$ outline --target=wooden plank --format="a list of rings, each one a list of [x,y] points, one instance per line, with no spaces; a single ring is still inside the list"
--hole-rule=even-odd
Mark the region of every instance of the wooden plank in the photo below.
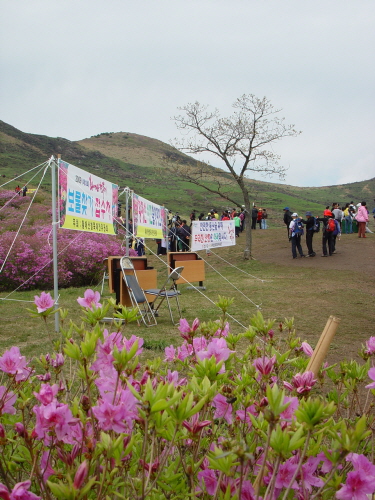
[[[183,260],[179,261],[175,260],[175,268],[182,266],[184,267],[180,278],[175,282],[178,284],[183,284],[195,282],[200,282],[205,280],[205,264],[203,260]]]

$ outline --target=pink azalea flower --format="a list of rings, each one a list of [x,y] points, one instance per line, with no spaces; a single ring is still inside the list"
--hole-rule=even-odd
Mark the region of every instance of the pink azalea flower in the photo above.
[[[100,425],[103,430],[113,430],[114,432],[121,433],[126,431],[127,427],[124,422],[124,418],[126,415],[126,411],[123,405],[114,405],[108,402],[109,401],[105,401],[98,406],[91,408]]]
[[[230,354],[234,352],[230,350],[227,346],[226,340],[223,338],[213,338],[211,342],[207,345],[207,350],[202,350],[196,353],[197,358],[201,360],[206,359],[210,359],[213,355],[217,363],[221,361],[225,361],[229,358]]]
[[[214,333],[214,337],[225,337],[228,335],[230,328],[230,327],[228,322],[226,322],[223,329],[220,329],[220,328]]]
[[[37,313],[41,313],[46,311],[54,306],[54,301],[49,293],[42,292],[40,296],[40,297],[36,295],[34,297],[34,302],[37,307]]]
[[[264,356],[265,357],[258,358],[254,360],[253,365],[259,373],[263,375],[267,375],[271,373],[273,369],[274,365],[276,361],[276,355],[271,358]]]
[[[204,485],[206,492],[210,495],[214,495],[216,491],[218,482],[216,472],[210,469],[206,469],[198,472],[198,479],[203,487],[203,485]]]
[[[13,406],[15,403],[17,399],[17,395],[10,391],[7,392],[7,390],[5,386],[0,386],[0,415],[4,413],[13,414],[17,413],[16,412],[15,408]]]
[[[78,468],[74,478],[73,486],[77,489],[81,489],[88,474],[88,465],[86,460],[83,461]]]
[[[360,470],[356,470],[348,473],[345,486],[344,484],[341,489],[336,492],[336,498],[340,500],[368,500],[368,495],[375,492],[375,477],[368,477],[365,472]]]
[[[184,343],[182,346],[178,347],[177,348],[177,359],[181,360],[182,361],[188,357],[193,353],[193,349],[192,345]]]
[[[366,473],[367,476],[371,476],[375,477],[375,465],[373,465],[362,453],[361,455],[354,453],[350,453],[346,458],[347,461],[351,461],[353,465],[354,470],[361,470]]]
[[[182,424],[191,434],[197,434],[205,427],[213,423],[209,420],[199,421],[199,413],[197,413],[191,417],[190,421],[188,421],[184,420]]]
[[[190,339],[192,335],[191,334],[195,332],[198,328],[200,323],[198,319],[199,318],[194,319],[194,320],[191,327],[186,319],[181,318],[180,321],[179,332],[180,330],[181,335],[184,340],[190,340]]]
[[[134,335],[132,335],[128,341],[125,336],[123,339],[123,343],[126,350],[126,351],[130,351],[131,348],[136,341],[138,341],[138,348],[136,352],[136,354],[137,356],[141,354],[143,350],[142,348],[143,342],[144,344],[144,339],[136,336]]]
[[[314,377],[314,373],[310,371],[307,371],[302,374],[299,373],[294,376],[292,380],[292,384],[285,382],[283,383],[285,387],[292,391],[292,390],[296,389],[298,394],[303,394],[310,391],[317,381]]]
[[[252,424],[251,419],[249,415],[251,414],[256,417],[257,415],[258,417],[258,413],[256,410],[255,405],[252,405],[248,407],[247,406],[246,410],[237,410],[236,413],[236,419],[247,423],[249,427],[253,425]]]
[[[10,493],[6,486],[0,483],[0,498],[7,500],[41,500],[41,497],[36,495],[32,492],[28,491],[31,485],[31,481],[30,480],[22,482],[16,484]]]
[[[299,405],[299,401],[297,397],[291,397],[285,396],[283,403],[284,404],[290,403],[288,407],[282,412],[281,411],[280,417],[283,419],[290,421],[293,419],[295,411],[298,407]]]
[[[50,458],[50,451],[47,451],[43,452],[42,457],[40,463],[40,468],[44,481],[47,481],[50,476],[56,474],[56,471],[52,468],[49,460]]]
[[[64,357],[61,353],[57,353],[55,357],[51,359],[51,365],[55,368],[59,367],[63,365],[65,360],[64,361]]]
[[[193,347],[196,352],[206,349],[207,345],[207,341],[205,337],[201,336],[203,337],[195,337],[193,340]]]
[[[3,354],[0,358],[0,369],[4,372],[12,375],[16,375],[16,381],[22,381],[27,379],[31,372],[31,369],[27,367],[26,357],[21,356],[19,348],[15,346],[13,346]]]
[[[187,379],[185,378],[179,378],[179,375],[178,371],[173,371],[172,373],[168,368],[167,376],[165,377],[165,381],[168,383],[173,383],[175,387],[179,386],[186,385],[187,381]]]
[[[371,383],[364,387],[371,389],[375,389],[375,367],[369,369],[368,374],[369,378],[373,380],[374,382]]]
[[[303,352],[309,357],[311,357],[312,356],[314,351],[313,350],[311,346],[306,342],[302,342],[302,344],[301,344]]]
[[[164,361],[174,361],[176,358],[176,349],[172,346],[174,345],[170,345],[170,346],[165,348],[165,357]]]
[[[97,308],[101,307],[101,304],[99,303],[100,299],[100,294],[98,291],[94,291],[90,289],[87,289],[84,293],[84,298],[78,297],[77,301],[82,307],[87,308],[92,310],[94,305]]]
[[[76,423],[76,419],[73,418],[70,408],[66,405],[54,401],[44,406],[34,406],[33,410],[36,416],[35,433],[39,439],[44,439],[44,444],[48,445],[51,438],[49,434],[50,431],[54,431],[58,440],[73,444],[71,439],[72,425]]]
[[[54,383],[53,387],[48,384],[42,384],[39,393],[34,392],[34,396],[44,405],[47,405],[53,401],[56,401],[55,396],[57,395],[58,391],[58,385]]]
[[[253,487],[250,481],[248,480],[244,480],[242,484],[242,492],[241,499],[239,500],[256,500],[256,495]],[[263,500],[261,499],[263,498],[258,496],[258,500]]]
[[[224,418],[230,426],[232,424],[233,420],[233,414],[232,405],[228,403],[226,398],[222,395],[221,394],[217,394],[214,398],[212,402],[212,404],[216,409],[214,414],[214,418]]]
[[[370,355],[375,354],[375,337],[373,336],[367,341],[366,342],[366,348],[365,353],[369,354]]]
[[[323,480],[316,476],[314,474],[320,461],[319,457],[309,457],[305,464],[302,465],[301,474],[301,478],[304,487],[308,492],[312,492],[312,486],[320,487],[324,484]]]
[[[297,468],[297,464],[293,463],[291,459],[289,459],[278,467],[279,469],[277,474],[276,479],[275,485],[277,489],[287,488]],[[298,490],[300,488],[295,480],[292,485],[292,489]]]

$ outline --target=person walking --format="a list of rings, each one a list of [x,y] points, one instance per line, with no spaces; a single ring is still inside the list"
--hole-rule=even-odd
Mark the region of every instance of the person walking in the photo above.
[[[268,228],[267,224],[267,220],[268,216],[267,211],[264,207],[262,210],[262,216],[261,227],[262,229],[266,229]]]
[[[334,221],[334,216],[330,210],[326,209],[323,213],[323,218],[316,218],[321,222],[323,222],[322,241],[322,252],[323,250],[322,257],[332,256],[333,252],[333,244],[332,246],[333,238],[333,233],[336,228]]]
[[[316,222],[311,211],[307,211],[305,215],[307,220],[301,219],[302,221],[306,226],[306,245],[308,250],[308,254],[307,257],[314,257],[316,254],[313,249],[313,238],[315,231]]]
[[[256,224],[257,220],[258,210],[255,204],[252,209],[251,218],[252,218],[252,222],[251,229],[256,229]]]
[[[368,213],[366,206],[366,202],[362,201],[360,206],[358,208],[357,213],[355,217],[358,224],[358,237],[361,238],[361,237],[366,238],[365,234],[366,228],[366,224],[369,220]]]
[[[290,211],[289,207],[286,207],[283,209],[284,213],[283,219],[285,224],[287,228],[287,229],[288,239],[289,237],[289,229],[290,223],[292,220],[291,212]]]
[[[292,253],[293,259],[297,259],[297,249],[300,257],[305,257],[302,250],[301,241],[301,237],[304,233],[303,228],[303,224],[301,220],[298,216],[298,213],[291,214],[292,220],[289,227],[289,238],[292,244]]]

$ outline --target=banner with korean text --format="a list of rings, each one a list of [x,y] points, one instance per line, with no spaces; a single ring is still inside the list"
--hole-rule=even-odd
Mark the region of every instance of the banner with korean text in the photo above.
[[[118,196],[118,186],[109,182],[66,162],[59,160],[59,201],[60,223],[61,228],[84,231],[116,235],[116,223],[114,218],[117,214]]]
[[[166,211],[165,207],[153,203],[133,193],[132,204],[133,226],[133,231],[136,237],[147,238],[154,238],[161,239],[166,237],[166,228],[165,223],[166,219],[165,215]]]
[[[194,221],[192,224],[191,251],[195,251],[219,247],[231,246],[236,244],[235,229],[234,221],[206,220],[208,221]]]

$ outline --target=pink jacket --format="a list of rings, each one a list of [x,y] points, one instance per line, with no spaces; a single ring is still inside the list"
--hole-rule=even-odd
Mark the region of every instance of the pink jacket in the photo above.
[[[359,222],[368,222],[369,219],[368,214],[366,207],[361,205],[360,207],[359,205],[355,219]]]

